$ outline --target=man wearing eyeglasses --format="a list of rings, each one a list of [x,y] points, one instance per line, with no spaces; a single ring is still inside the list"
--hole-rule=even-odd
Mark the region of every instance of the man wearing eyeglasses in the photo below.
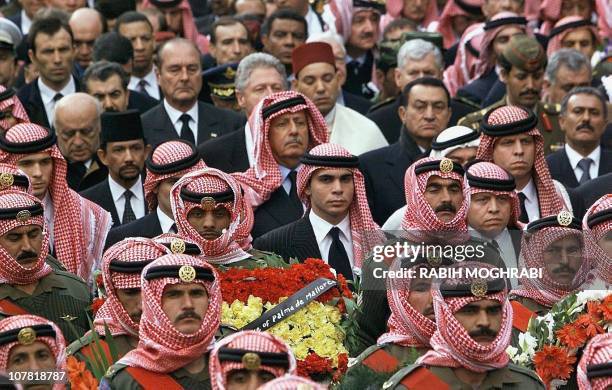
[[[105,166],[99,162],[96,153],[99,145],[100,119],[102,108],[99,102],[91,96],[84,93],[75,93],[62,98],[56,105],[56,113],[54,119],[54,127],[57,137],[57,144],[63,156],[68,162],[68,169],[66,177],[69,187],[76,191],[82,191],[104,180],[108,174]]]

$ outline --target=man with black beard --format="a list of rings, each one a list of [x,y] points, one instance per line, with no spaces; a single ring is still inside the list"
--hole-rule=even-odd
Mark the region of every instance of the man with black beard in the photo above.
[[[99,159],[108,169],[109,175],[106,180],[83,192],[82,196],[96,203],[112,214],[113,227],[133,221],[144,216],[147,210],[141,176],[144,166],[145,159],[149,152],[150,148],[145,142],[140,116],[137,110],[129,110],[124,112],[106,112],[101,117],[102,127],[100,137],[100,147],[97,152]]]

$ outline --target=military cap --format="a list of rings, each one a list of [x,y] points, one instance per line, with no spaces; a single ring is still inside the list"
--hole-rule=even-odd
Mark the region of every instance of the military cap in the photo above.
[[[504,61],[509,64],[525,71],[532,72],[545,67],[547,62],[546,52],[536,39],[527,35],[521,34],[522,35],[513,36],[504,50],[500,59],[502,66]]]
[[[386,72],[388,70],[392,68],[397,67],[397,55],[400,48],[402,44],[402,40],[396,40],[392,41],[388,40],[384,40],[380,42],[379,47],[379,52],[378,57],[376,61],[376,67]]]
[[[206,83],[211,94],[212,95],[222,100],[235,100],[235,77],[238,64],[236,63],[232,63],[230,64],[226,64],[214,67],[203,72],[203,79]]]
[[[421,39],[429,42],[436,46],[442,53],[444,52],[443,39],[442,35],[436,32],[416,31],[411,31],[407,32],[404,32],[401,37],[401,44],[402,44],[411,40],[417,39]]]
[[[6,49],[10,49],[14,50],[18,47],[22,40],[22,35],[18,27],[11,21],[5,18],[0,18],[0,48]]]

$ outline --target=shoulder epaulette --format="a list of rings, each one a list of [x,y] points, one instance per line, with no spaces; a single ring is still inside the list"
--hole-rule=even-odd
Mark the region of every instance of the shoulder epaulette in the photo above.
[[[374,104],[370,107],[369,112],[370,113],[386,105],[391,102],[392,102],[397,98],[393,97],[389,97],[389,98]]]
[[[543,105],[543,109],[547,114],[552,115],[559,115],[561,109],[561,105],[557,103],[544,103]]]
[[[399,360],[388,352],[384,350],[384,346],[373,345],[362,352],[355,360],[351,362],[351,367],[359,363],[366,366],[376,372],[394,372],[399,366]]]
[[[534,371],[518,365],[511,363],[509,363],[507,367],[512,371],[520,373],[530,377],[536,381],[541,383],[541,379],[539,377]]]
[[[435,375],[430,370],[423,366],[419,365],[410,365],[403,368],[391,377],[388,381],[383,384],[383,390],[394,389],[400,384],[409,389],[422,389],[449,390],[450,386]]]
[[[93,336],[91,332],[89,332],[77,340],[76,340],[66,347],[66,351],[67,355],[72,355],[93,342]]]
[[[82,284],[87,288],[87,283],[80,277],[70,272],[66,271],[54,270],[53,272],[57,275],[63,277],[71,279]]]
[[[115,363],[109,367],[105,374],[105,378],[112,380],[116,374],[120,372],[122,370],[128,366],[119,363]]]

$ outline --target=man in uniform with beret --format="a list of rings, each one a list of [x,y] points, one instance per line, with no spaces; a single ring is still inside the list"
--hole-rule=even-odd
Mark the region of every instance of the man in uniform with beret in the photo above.
[[[100,137],[100,147],[97,152],[100,161],[108,168],[109,174],[106,180],[90,188],[82,193],[84,197],[96,203],[112,214],[113,227],[131,222],[143,217],[147,213],[141,176],[145,161],[150,149],[145,142],[139,113],[136,109],[123,112],[106,112],[101,117],[102,127]]]
[[[203,72],[202,76],[205,83],[202,89],[202,93],[208,93],[208,96],[202,96],[206,100],[210,99],[215,107],[232,110],[239,112],[241,109],[238,105],[235,93],[235,79],[238,63],[232,63],[214,67]]]
[[[559,126],[558,119],[559,112],[556,105],[543,104],[540,100],[540,93],[542,89],[547,59],[545,51],[535,38],[520,34],[512,37],[510,42],[498,58],[498,63],[501,67],[500,80],[506,84],[506,94],[503,99],[479,111],[467,115],[459,120],[457,124],[478,129],[486,113],[493,109],[506,105],[512,105],[521,106],[534,112],[538,118],[537,128],[544,138],[544,153],[548,154],[563,147],[564,141],[564,135]]]
[[[0,86],[10,89],[12,89],[18,75],[19,68],[18,63],[16,49],[19,47],[22,40],[22,35],[18,27],[11,20],[2,17],[0,20]]]

